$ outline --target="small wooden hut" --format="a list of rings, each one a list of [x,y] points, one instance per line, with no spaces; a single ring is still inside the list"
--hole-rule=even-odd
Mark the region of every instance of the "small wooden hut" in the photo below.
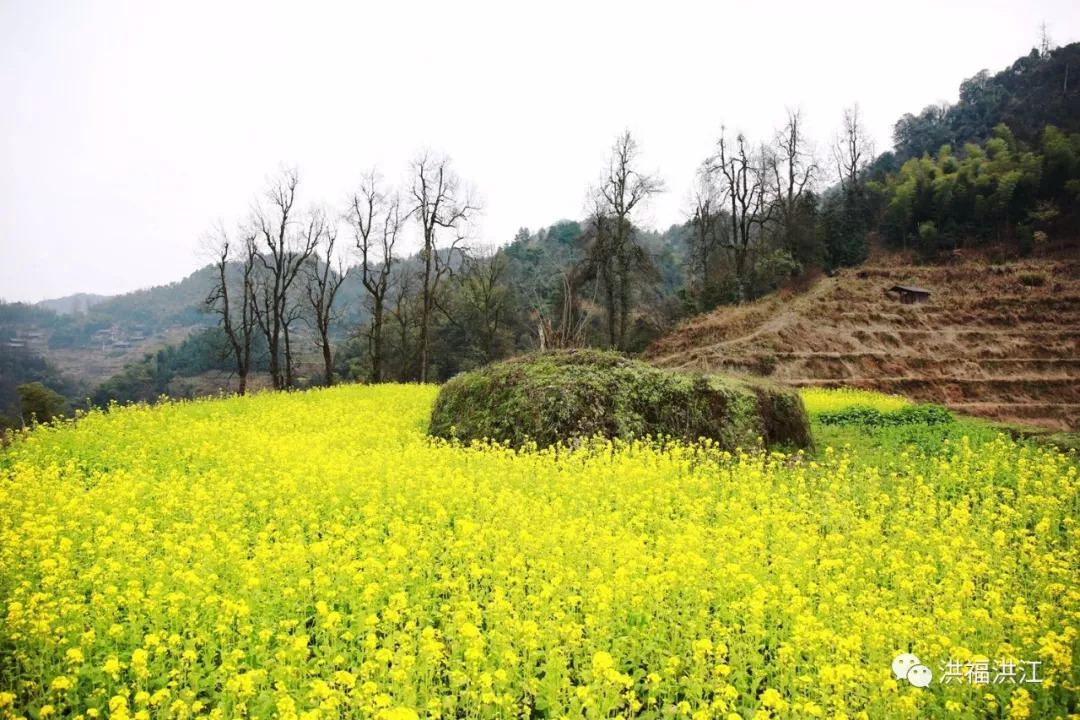
[[[895,297],[901,302],[905,304],[918,304],[930,302],[930,290],[921,287],[901,285],[894,285],[885,292]]]

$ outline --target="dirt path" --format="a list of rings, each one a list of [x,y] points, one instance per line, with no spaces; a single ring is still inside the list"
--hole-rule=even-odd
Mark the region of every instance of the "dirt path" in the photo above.
[[[802,309],[810,302],[819,298],[832,291],[839,283],[839,277],[823,277],[806,292],[800,295],[794,296],[785,301],[778,301],[778,311],[767,320],[759,325],[751,332],[688,350],[683,350],[653,360],[656,364],[677,369],[686,369],[697,363],[701,356],[717,353],[718,349],[738,343],[750,341],[764,334],[781,330],[799,317]],[[691,353],[696,357],[677,365],[673,364]]]

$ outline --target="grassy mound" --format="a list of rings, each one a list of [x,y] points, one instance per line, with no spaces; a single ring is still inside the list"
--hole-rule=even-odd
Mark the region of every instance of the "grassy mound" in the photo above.
[[[428,434],[445,438],[456,437],[464,441],[488,438],[518,447],[531,440],[542,446],[598,434],[612,439],[663,435],[690,441],[708,437],[728,449],[753,447],[761,437],[768,445],[807,447],[811,442],[807,413],[798,393],[761,383],[708,375],[691,376],[673,372],[615,354],[591,349],[533,354],[457,376],[442,386],[432,412]]]

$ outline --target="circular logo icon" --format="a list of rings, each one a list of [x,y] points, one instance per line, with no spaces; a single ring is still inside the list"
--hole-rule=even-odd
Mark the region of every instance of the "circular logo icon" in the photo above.
[[[924,688],[930,685],[932,681],[932,671],[926,665],[918,664],[909,669],[906,678],[914,687]]]
[[[896,656],[892,662],[892,670],[897,680],[902,680],[906,678],[909,671],[912,667],[922,664],[916,655],[909,653],[903,653]]]

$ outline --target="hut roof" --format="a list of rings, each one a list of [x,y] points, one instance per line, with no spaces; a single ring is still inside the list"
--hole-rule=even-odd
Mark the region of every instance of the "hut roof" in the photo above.
[[[924,294],[930,294],[930,290],[928,289],[916,286],[896,285],[890,288],[890,291],[910,292]]]

